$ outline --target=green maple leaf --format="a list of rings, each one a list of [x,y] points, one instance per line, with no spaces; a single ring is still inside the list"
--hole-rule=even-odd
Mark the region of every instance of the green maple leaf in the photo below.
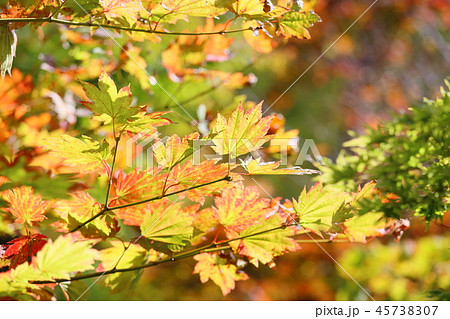
[[[64,159],[66,164],[78,168],[81,173],[101,172],[102,173],[106,172],[104,162],[110,158],[111,154],[108,143],[104,140],[102,144],[85,135],[80,138],[77,138],[64,134],[56,138],[48,138],[45,142],[45,147],[51,151],[55,155]]]
[[[98,87],[88,82],[83,82],[82,85],[86,95],[92,102],[86,101],[82,101],[81,103],[91,110],[95,114],[100,116],[97,118],[107,123],[112,122],[120,124],[127,124],[127,120],[141,111],[141,108],[137,107],[131,107],[132,99],[131,91],[129,86],[123,87],[118,91],[114,81],[103,71],[99,78]]]
[[[299,224],[303,227],[309,229],[318,234],[331,228],[333,223],[333,217],[342,207],[345,202],[345,193],[334,191],[326,187],[322,187],[322,183],[317,183],[316,185],[310,188],[308,192],[304,188],[297,201],[293,201],[295,211],[299,217]]]
[[[152,249],[148,251],[137,244],[125,243],[118,241],[113,241],[111,247],[101,250],[99,258],[101,262],[97,270],[102,272],[114,268],[129,268],[142,265],[149,261],[155,261],[163,256],[163,254],[157,252]],[[108,275],[105,280],[105,284],[110,287],[112,292],[117,292],[122,291],[137,282],[137,280],[141,277],[134,272],[127,272],[123,273],[116,273]],[[126,251],[124,247],[128,247]]]
[[[173,250],[178,250],[179,246],[185,246],[193,234],[193,218],[188,213],[181,211],[181,203],[175,203],[167,202],[166,205],[161,205],[151,212],[147,212],[142,223],[140,228],[143,236],[149,239],[170,244],[169,248]]]
[[[363,215],[357,215],[345,221],[342,225],[345,234],[349,237],[350,241],[355,242],[359,242],[366,243],[368,238],[373,237],[383,236],[387,234],[386,229],[394,223],[394,219],[388,219],[384,218],[384,214],[381,212],[371,212]]]
[[[252,226],[240,233],[238,237],[246,237],[238,241],[234,241],[230,242],[230,245],[236,253],[247,256],[251,258],[256,259],[264,264],[270,263],[274,257],[279,256],[288,251],[295,251],[299,247],[295,240],[289,237],[294,235],[294,231],[289,228],[272,230],[283,225],[283,220],[279,215],[275,215],[266,220],[263,220],[258,224]]]
[[[82,272],[87,270],[94,269],[93,264],[98,253],[99,252],[91,248],[94,241],[76,241],[70,235],[58,237],[53,243],[51,240],[37,253],[35,262],[37,270],[41,273],[41,277],[46,279],[59,278],[69,279],[72,272]]]
[[[280,25],[279,33],[283,34],[287,38],[293,36],[302,39],[310,39],[310,35],[307,28],[311,27],[316,23],[321,21],[320,17],[312,11],[306,12],[302,12],[292,11],[284,14],[280,19],[279,25]]]

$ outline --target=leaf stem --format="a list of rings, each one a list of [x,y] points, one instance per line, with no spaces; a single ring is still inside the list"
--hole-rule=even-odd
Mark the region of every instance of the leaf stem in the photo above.
[[[115,145],[114,149],[113,158],[111,166],[110,176],[109,177],[108,183],[105,200],[104,205],[106,209],[108,206],[108,202],[110,193],[110,189],[112,184],[112,181],[114,170],[116,159],[118,149],[118,145],[120,140],[120,134],[116,137],[114,132]],[[114,121],[113,119],[113,123],[114,125]],[[115,131],[114,127],[113,130]]]

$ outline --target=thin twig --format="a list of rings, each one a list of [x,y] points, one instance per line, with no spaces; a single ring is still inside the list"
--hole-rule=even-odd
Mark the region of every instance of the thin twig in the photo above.
[[[128,207],[136,206],[145,203],[154,201],[159,200],[165,197],[170,197],[168,196],[175,195],[187,191],[194,189],[199,188],[223,181],[230,181],[233,179],[228,175],[222,178],[202,184],[197,185],[181,190],[157,196],[144,200],[132,203],[122,205],[113,207],[105,207],[98,213],[79,225],[73,229],[68,232],[72,233],[80,229],[97,218],[101,216],[108,211],[111,211]]]
[[[51,17],[41,18],[10,18],[0,19],[0,23],[8,23],[19,22],[26,23],[24,22],[33,23],[41,22],[44,23],[52,23],[75,26],[80,27],[96,27],[108,29],[120,30],[130,32],[140,32],[153,34],[168,35],[177,35],[181,36],[186,35],[196,36],[201,35],[220,35],[233,33],[237,33],[247,31],[252,31],[263,28],[262,26],[254,27],[243,28],[225,31],[194,32],[181,32],[161,31],[149,29],[134,28],[128,27],[119,26],[115,25],[103,24],[96,22],[82,22],[67,20],[59,19]]]
[[[297,224],[291,224],[287,225],[284,225],[267,230],[243,236],[226,240],[218,243],[214,242],[205,246],[169,257],[160,260],[147,263],[138,266],[127,268],[118,268],[103,272],[96,272],[94,273],[76,276],[69,279],[59,279],[40,281],[31,281],[32,284],[43,284],[67,282],[77,281],[80,280],[97,277],[103,275],[107,275],[116,273],[120,273],[139,270],[172,261],[183,259],[194,256],[200,253],[217,251],[231,249],[231,245],[226,245],[232,242],[267,233],[292,226],[297,226]],[[309,243],[309,240],[298,240],[299,243]],[[323,238],[322,242],[333,242]]]

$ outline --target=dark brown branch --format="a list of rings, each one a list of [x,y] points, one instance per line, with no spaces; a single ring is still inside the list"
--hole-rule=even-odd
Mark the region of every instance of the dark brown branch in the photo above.
[[[181,193],[213,184],[223,181],[231,181],[231,176],[228,175],[222,178],[202,184],[197,185],[181,190],[157,196],[144,200],[132,203],[122,205],[113,207],[107,207],[103,208],[100,212],[93,216],[91,218],[69,231],[69,233],[75,232],[102,215],[106,212],[128,207],[136,206],[137,205],[162,199],[162,198]]]
[[[94,22],[81,22],[59,19],[51,17],[47,17],[43,18],[12,18],[0,19],[0,23],[11,23],[15,22],[30,23],[36,23],[40,22],[45,23],[53,23],[73,26],[82,27],[95,27],[108,29],[119,30],[130,32],[140,32],[153,34],[168,35],[189,35],[193,36],[204,35],[221,35],[233,33],[237,33],[247,31],[251,31],[258,30],[263,28],[262,26],[243,28],[238,29],[221,31],[199,32],[181,32],[161,31],[150,29],[146,29],[126,27],[114,25],[105,24]]]

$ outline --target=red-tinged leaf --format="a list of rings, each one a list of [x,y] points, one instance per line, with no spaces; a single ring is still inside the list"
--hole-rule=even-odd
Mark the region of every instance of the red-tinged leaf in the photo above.
[[[77,138],[64,134],[56,138],[49,138],[45,140],[45,147],[51,151],[51,153],[64,159],[64,163],[70,166],[75,167],[79,170],[80,173],[96,173],[103,174],[107,173],[106,161],[111,157],[111,151],[108,144],[105,139],[101,144],[87,136],[82,136],[81,138]]]
[[[257,187],[248,187],[244,188],[244,184],[242,182],[238,182],[231,187],[223,190],[221,196],[215,198],[215,212],[214,216],[220,224],[224,226],[228,238],[236,237],[236,233],[239,233],[255,224],[259,219],[267,217],[274,212],[274,208],[270,204],[270,199],[265,199],[259,198],[259,193]]]
[[[82,83],[87,97],[93,102],[85,101],[81,102],[95,114],[100,116],[99,119],[103,120],[107,123],[114,121],[114,123],[123,124],[127,124],[127,120],[131,117],[136,115],[141,111],[140,107],[131,107],[132,99],[131,91],[129,86],[122,88],[118,91],[114,81],[103,71],[98,80],[99,88],[87,82]]]
[[[174,133],[164,144],[160,139],[155,140],[152,146],[153,153],[156,160],[158,164],[164,167],[172,168],[175,164],[179,162],[183,159],[186,152],[190,147],[191,149],[190,143],[194,140],[199,138],[199,134],[196,132],[186,136],[182,139]]]
[[[219,256],[221,255],[214,253],[202,253],[194,256],[194,259],[198,261],[194,269],[194,273],[200,275],[200,279],[202,283],[206,283],[208,280],[212,280],[215,284],[219,286],[224,296],[231,292],[235,287],[235,282],[248,279],[248,275],[241,271],[234,264],[227,264],[227,260]]]
[[[180,250],[179,248],[186,245],[193,234],[193,226],[192,228],[193,219],[192,214],[181,209],[182,202],[172,202],[166,199],[167,200],[161,201],[160,205],[152,207],[152,211],[147,211],[140,227],[142,236],[152,240],[165,243],[170,244],[169,248],[173,250]]]
[[[249,175],[301,175],[320,174],[321,172],[316,170],[308,169],[303,169],[297,166],[288,168],[276,169],[280,166],[281,162],[260,162],[262,158],[254,159],[249,158],[249,159],[243,162],[242,161],[242,165]]]
[[[68,229],[72,229],[78,226],[101,211],[101,204],[96,201],[90,194],[80,191],[71,194],[73,200],[63,200],[57,201],[54,205],[55,212],[67,223]],[[107,213],[97,218],[79,230],[85,237],[92,238],[105,238],[110,235],[113,225],[113,221],[109,213]]]
[[[228,154],[233,158],[258,150],[263,144],[271,139],[271,136],[267,135],[272,120],[272,116],[266,117],[262,117],[262,102],[246,112],[241,103],[231,115],[231,117],[227,120],[220,114],[217,115],[217,119],[212,131],[212,140],[215,145],[213,148],[218,154],[223,155]]]
[[[296,241],[289,236],[294,236],[294,230],[287,228],[282,228],[283,222],[283,217],[275,215],[265,220],[263,219],[256,224],[242,231],[238,236],[244,238],[240,240],[230,242],[231,246],[236,253],[247,256],[251,259],[256,259],[264,264],[268,264],[272,262],[274,258],[288,252],[294,251],[300,248]]]
[[[6,191],[2,193],[3,199],[8,202],[10,206],[7,210],[14,216],[17,218],[15,222],[20,223],[27,223],[31,226],[33,222],[40,222],[47,218],[44,215],[47,208],[48,204],[47,202],[42,200],[42,196],[38,194],[35,195],[32,188],[28,186],[23,186],[18,188],[14,188]]]
[[[34,234],[30,236],[22,236],[13,240],[8,242],[9,246],[6,250],[2,258],[11,258],[11,268],[14,268],[28,260],[38,252],[46,243],[46,236],[39,234]]]
[[[349,219],[342,223],[342,227],[344,230],[344,232],[352,242],[359,242],[366,243],[368,239],[375,237],[384,236],[392,231],[392,227],[395,223],[395,220],[389,219],[384,218],[384,214],[381,212],[375,213],[371,212],[363,215],[357,215]]]
[[[206,160],[197,165],[194,165],[193,161],[188,161],[182,165],[180,164],[176,165],[171,171],[167,185],[170,192],[191,188],[198,185],[209,183],[227,176],[229,167],[228,164],[216,164],[218,160]],[[225,188],[232,185],[226,180],[211,184],[184,192],[177,194],[181,198],[187,197],[191,200],[203,204],[205,200],[205,196],[209,196],[218,193]],[[235,174],[231,174],[233,180],[240,180],[240,177]],[[232,169],[235,166],[231,166]]]
[[[305,187],[296,202],[294,199],[294,208],[299,218],[299,224],[303,227],[308,229],[320,235],[322,231],[326,231],[332,227],[334,215],[341,209],[346,199],[346,194],[332,190],[328,187],[323,187],[322,183],[318,183],[306,191]]]
[[[163,190],[166,174],[160,174],[160,169],[155,169],[149,172],[141,171],[135,169],[126,175],[124,171],[120,171],[117,178],[113,184],[110,206],[117,206],[152,198],[161,195]]]

